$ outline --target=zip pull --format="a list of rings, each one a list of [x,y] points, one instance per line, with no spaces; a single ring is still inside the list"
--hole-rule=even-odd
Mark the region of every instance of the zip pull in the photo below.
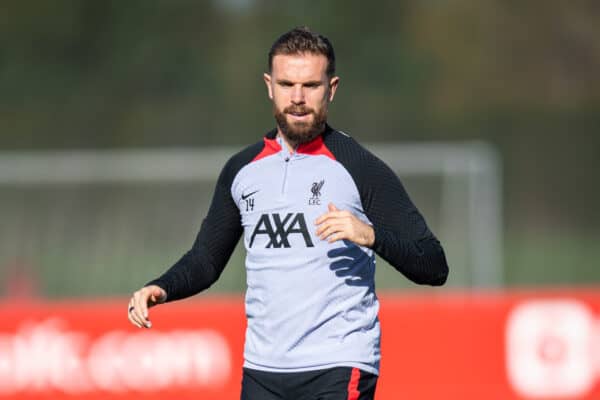
[[[285,162],[283,170],[283,179],[282,183],[281,192],[282,195],[285,194],[286,183],[287,179],[288,171],[288,167],[290,164],[289,162],[291,157],[288,155],[286,155],[284,159]]]

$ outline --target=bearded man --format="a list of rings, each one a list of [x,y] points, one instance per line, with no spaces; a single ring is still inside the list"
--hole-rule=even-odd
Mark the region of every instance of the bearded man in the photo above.
[[[269,72],[263,76],[272,105],[277,128],[264,135],[263,139],[231,157],[219,176],[210,208],[191,249],[164,274],[134,293],[129,303],[128,316],[137,327],[151,327],[147,309],[157,304],[185,298],[203,291],[218,279],[242,234],[246,251],[247,292],[245,300],[247,323],[241,396],[242,400],[301,399],[344,400],[373,399],[379,371],[380,343],[379,304],[374,288],[375,254],[379,255],[410,280],[418,284],[443,285],[447,279],[448,267],[442,247],[390,168],[346,134],[327,125],[328,105],[334,99],[340,80],[335,74],[335,57],[333,47],[328,39],[305,28],[296,28],[284,34],[274,42],[268,56]]]

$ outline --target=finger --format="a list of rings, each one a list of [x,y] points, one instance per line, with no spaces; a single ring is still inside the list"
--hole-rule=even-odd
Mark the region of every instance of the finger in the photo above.
[[[131,313],[133,310],[133,308],[131,300],[130,301],[128,304],[127,316],[129,321],[133,324],[133,322],[132,318]]]
[[[322,215],[316,220],[315,224],[318,225],[330,219],[341,218],[347,218],[351,215],[348,211],[341,211],[337,210],[339,211],[331,211]]]
[[[327,229],[321,233],[320,238],[323,240],[327,239],[331,237],[331,235],[337,234],[339,236],[341,234],[345,236],[348,236],[350,231],[349,232],[350,227],[347,225],[343,223],[339,223],[337,224],[333,224]]]
[[[131,323],[139,328],[143,327],[136,313],[135,307],[133,304],[134,302],[133,297],[129,304],[128,309],[128,318]]]
[[[142,321],[143,326],[146,328],[151,328],[152,326],[152,324],[149,318],[148,312],[147,305],[144,305],[144,310],[141,311]]]
[[[140,322],[138,321],[137,320],[132,312],[128,312],[128,318],[130,322],[134,325],[139,328],[142,328],[142,326]]]
[[[346,227],[342,224],[331,224],[319,234],[320,239],[324,240],[334,233],[342,232],[345,228]]]
[[[340,240],[347,239],[348,239],[348,235],[346,232],[342,231],[338,231],[330,235],[327,240],[329,244]]]
[[[140,315],[145,319],[149,318],[148,317],[148,303],[150,299],[151,295],[150,291],[146,289],[142,289],[142,293],[140,296],[139,307]]]
[[[144,326],[144,319],[140,313],[139,306],[135,305],[134,308],[130,313],[132,318],[140,328]]]
[[[344,221],[338,218],[333,218],[326,221],[319,225],[316,234],[319,236],[328,229],[334,226],[338,226],[343,225]]]
[[[166,300],[166,292],[161,288],[157,286],[151,286],[152,292],[150,299],[151,297],[151,302],[148,307],[149,308],[155,305],[162,303]]]
[[[328,206],[329,211],[339,211],[337,207],[332,203],[329,203]]]
[[[331,217],[329,212],[318,217],[315,221],[315,225],[319,225],[321,224]]]
[[[142,325],[148,328],[151,327],[150,321],[148,319],[148,310],[147,305],[150,294],[148,290],[143,289],[137,292],[136,291],[135,302],[135,315]]]
[[[323,232],[332,225],[332,221],[325,221],[319,225],[315,233],[316,233],[317,236],[321,236],[322,231]]]

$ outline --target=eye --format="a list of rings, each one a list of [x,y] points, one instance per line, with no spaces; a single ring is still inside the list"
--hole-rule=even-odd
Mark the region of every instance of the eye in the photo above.
[[[293,86],[291,82],[283,81],[278,83],[280,84],[278,85],[285,87],[289,87]]]
[[[318,82],[311,82],[304,85],[304,86],[308,88],[316,88],[320,86],[321,84]]]

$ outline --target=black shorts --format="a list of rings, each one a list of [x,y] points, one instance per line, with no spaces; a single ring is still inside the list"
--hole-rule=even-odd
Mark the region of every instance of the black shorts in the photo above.
[[[243,372],[241,400],[373,400],[378,376],[355,368],[347,367],[336,367],[334,368],[311,371],[290,373],[282,373],[268,372],[244,368]]]

